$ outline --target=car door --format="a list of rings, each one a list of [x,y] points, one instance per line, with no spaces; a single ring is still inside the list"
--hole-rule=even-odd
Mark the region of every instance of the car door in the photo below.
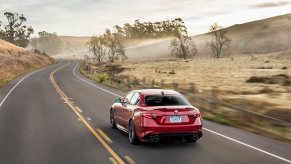
[[[136,106],[140,98],[139,99],[140,95],[138,92],[135,92],[130,101],[128,105],[127,103],[127,107],[125,107],[124,112],[125,123],[125,127],[128,131],[129,120],[130,120],[133,113],[136,108]]]
[[[122,103],[122,107],[121,105],[120,110],[117,111],[117,117],[119,117],[119,122],[120,120],[119,124],[124,128],[128,127],[127,126],[126,119],[127,106],[130,105],[130,101],[135,92],[134,91],[130,91],[132,92],[129,92],[123,100]]]

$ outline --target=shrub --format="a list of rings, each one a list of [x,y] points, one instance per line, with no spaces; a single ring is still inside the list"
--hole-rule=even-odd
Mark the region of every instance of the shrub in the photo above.
[[[267,78],[266,77],[262,77],[252,76],[245,82],[252,83],[264,83],[265,82]]]
[[[264,77],[252,76],[245,82],[252,83],[257,83],[274,84],[279,84],[283,86],[287,86],[291,84],[291,80],[289,76],[285,74],[277,74],[279,75],[275,75],[268,77]]]
[[[100,73],[102,74],[98,74],[98,78],[100,83],[102,83],[108,79],[108,74],[104,73]]]

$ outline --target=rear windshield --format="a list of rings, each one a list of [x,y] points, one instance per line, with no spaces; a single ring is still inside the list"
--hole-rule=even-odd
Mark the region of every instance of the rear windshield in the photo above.
[[[189,105],[188,101],[183,97],[180,95],[163,95],[165,96],[159,95],[150,95],[145,97],[145,101],[147,106],[174,106],[185,105]]]

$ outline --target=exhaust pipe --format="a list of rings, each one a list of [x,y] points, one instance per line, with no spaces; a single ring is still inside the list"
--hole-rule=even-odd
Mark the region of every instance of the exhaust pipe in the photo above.
[[[152,142],[158,142],[160,140],[160,136],[158,135],[150,135],[148,138],[149,141]]]
[[[193,133],[191,136],[191,137],[193,140],[197,140],[201,138],[202,134],[200,133]]]
[[[156,142],[159,141],[160,137],[157,135],[155,135],[154,138]]]

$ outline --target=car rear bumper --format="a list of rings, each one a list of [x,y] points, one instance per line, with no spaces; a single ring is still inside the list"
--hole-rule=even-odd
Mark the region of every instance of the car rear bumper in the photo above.
[[[167,123],[162,124],[158,122],[154,119],[148,118],[144,118],[141,120],[136,120],[136,130],[137,136],[140,140],[144,141],[148,140],[148,137],[151,136],[160,137],[158,138],[165,136],[186,136],[195,134],[198,134],[201,138],[202,134],[202,119],[203,118],[199,117],[192,122],[186,123],[185,122],[180,124],[175,123],[171,124]]]
[[[193,139],[191,140],[196,141],[202,137],[202,132],[200,131],[193,133],[169,133],[153,134],[149,134],[144,137],[144,141],[155,142],[159,141],[161,138],[170,137],[181,137],[179,138],[183,137],[183,139]]]
[[[182,125],[176,126],[178,125],[172,126],[162,126],[158,125],[160,126],[150,127],[140,127],[140,131],[137,133],[139,139],[145,141],[146,139],[147,141],[149,136],[155,136],[164,137],[169,136],[167,137],[180,136],[189,136],[195,134],[200,134],[200,138],[202,135],[202,125]]]

